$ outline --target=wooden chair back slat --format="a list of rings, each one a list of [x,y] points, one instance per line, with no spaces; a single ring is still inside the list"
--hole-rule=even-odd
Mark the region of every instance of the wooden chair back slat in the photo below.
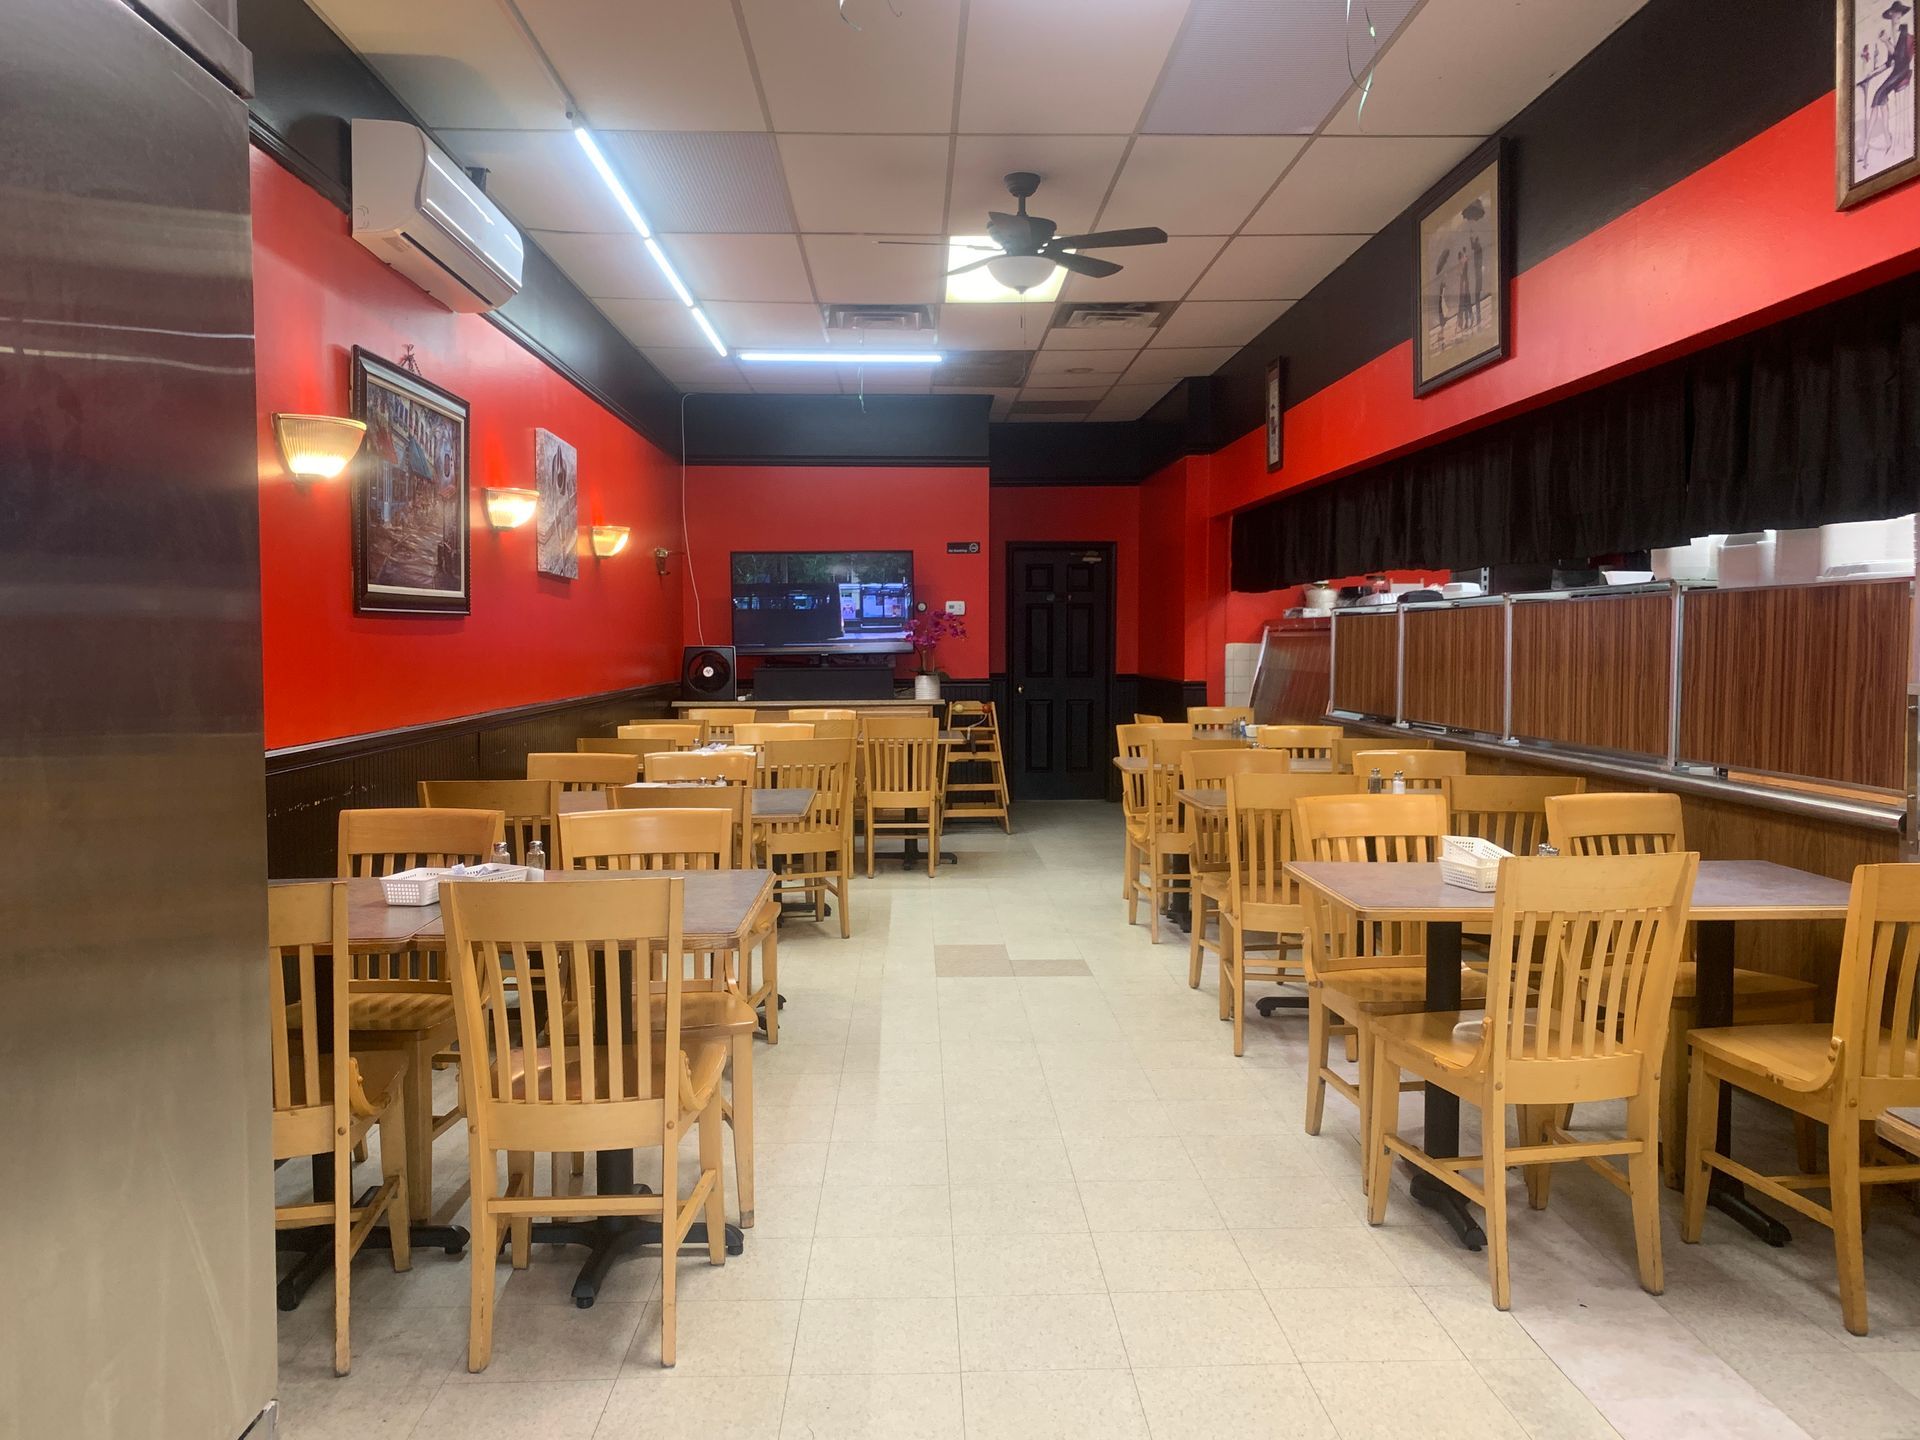
[[[647,765],[647,779],[662,782],[699,781],[751,786],[755,780],[756,758],[751,751],[687,752],[650,755]]]
[[[490,808],[399,808],[342,810],[338,818],[337,875],[341,878],[381,877],[414,868],[477,863],[490,859],[493,845],[505,839],[504,812]]]
[[[612,792],[613,808],[658,810],[671,809],[725,810],[733,829],[734,865],[737,869],[749,865],[753,830],[753,790],[748,786],[650,783],[634,787],[623,787]]]
[[[851,841],[853,817],[852,794],[855,747],[850,739],[813,739],[770,741],[762,750],[760,780],[767,789],[813,789],[814,795],[803,821],[784,822],[769,827],[775,831],[808,828],[841,831]]]
[[[733,737],[735,744],[760,746],[770,741],[795,740],[806,740],[814,737],[816,727],[811,723],[789,722],[778,722],[739,723],[734,726]]]
[[[1353,756],[1359,752],[1373,750],[1392,750],[1401,752],[1432,748],[1433,741],[1411,736],[1395,736],[1390,739],[1378,736],[1365,736],[1354,738],[1342,738],[1335,744],[1335,763],[1338,768],[1351,770],[1353,766]]]
[[[304,1133],[320,1137],[336,1130],[333,1107],[346,1103],[350,1059],[348,1033],[348,912],[346,884],[336,880],[268,887],[268,957],[272,1102],[277,1126],[297,1124]],[[318,1148],[345,1151],[344,1135],[332,1135],[333,1145]]]
[[[731,742],[736,723],[750,723],[780,718],[778,714],[749,706],[723,706],[690,709],[683,712],[683,718],[690,721],[696,720],[705,724],[709,741]]]
[[[1210,731],[1217,733],[1235,729],[1242,724],[1252,726],[1254,718],[1252,707],[1240,706],[1198,706],[1187,708],[1186,720],[1199,733]]]
[[[658,740],[669,742],[663,748],[682,750],[695,749],[707,742],[707,725],[698,719],[672,722],[660,721],[634,722],[617,726],[616,738],[638,740]]]
[[[1844,1083],[1860,1092],[1862,1103],[1869,1108],[1910,1107],[1920,1103],[1920,865],[1860,865],[1854,873],[1835,1001],[1832,1061],[1842,1067]]]
[[[1155,721],[1116,726],[1118,754],[1128,757],[1145,757],[1148,745],[1153,741],[1192,738],[1194,729],[1188,724]]]
[[[937,721],[930,717],[869,716],[863,721],[862,762],[868,805],[891,809],[924,809],[933,807],[942,784]]]
[[[787,711],[787,719],[791,721],[815,723],[825,720],[857,720],[859,711],[849,708],[825,707],[827,708],[794,708]]]
[[[1577,777],[1546,777],[1461,774],[1444,779],[1451,833],[1486,840],[1516,855],[1532,855],[1548,838],[1546,806],[1550,797],[1585,793],[1585,780]]]
[[[1610,856],[1672,853],[1686,849],[1682,807],[1678,795],[1655,793],[1581,793],[1549,797],[1545,803],[1550,843],[1565,856]]]
[[[1291,757],[1280,751],[1261,751],[1239,746],[1208,747],[1196,746],[1183,752],[1180,764],[1180,786],[1187,789],[1224,788],[1230,776],[1241,773],[1286,774],[1291,767]],[[1191,841],[1190,866],[1194,871],[1228,871],[1228,816],[1226,811],[1187,807],[1186,820]]]
[[[1446,778],[1466,774],[1466,755],[1463,751],[1381,749],[1355,752],[1350,760],[1355,775],[1367,776],[1376,767],[1387,781],[1397,772],[1401,774],[1408,789],[1441,790]]]
[[[1295,819],[1295,802],[1307,797],[1352,794],[1351,777],[1333,775],[1277,773],[1249,770],[1227,776],[1228,854],[1231,902],[1239,913],[1259,907],[1297,906],[1298,886],[1285,866],[1299,857]]]
[[[640,760],[637,756],[621,754],[566,752],[534,752],[527,755],[526,770],[528,779],[556,782],[565,790],[609,789],[618,785],[634,783],[639,777]]]
[[[550,867],[558,847],[555,829],[558,812],[560,787],[557,782],[538,780],[423,780],[417,783],[420,804],[423,808],[496,810],[502,813],[505,838],[515,864],[525,864],[528,848],[536,839],[544,845]]]
[[[1445,799],[1438,791],[1390,795],[1356,794],[1311,795],[1296,801],[1296,844],[1302,856],[1313,861],[1393,863],[1430,863],[1438,860],[1446,823]],[[1306,892],[1309,922],[1307,955],[1309,974],[1358,964],[1410,966],[1424,965],[1425,925],[1419,922],[1389,922],[1355,925],[1338,915],[1331,906],[1320,905],[1317,920],[1312,892]]]
[[[1337,726],[1297,725],[1262,725],[1256,729],[1256,743],[1263,749],[1282,751],[1294,758],[1335,763],[1336,750],[1344,732]]]
[[[562,815],[560,825],[564,868],[571,870],[701,870],[733,868],[735,816],[724,809],[649,808]]]

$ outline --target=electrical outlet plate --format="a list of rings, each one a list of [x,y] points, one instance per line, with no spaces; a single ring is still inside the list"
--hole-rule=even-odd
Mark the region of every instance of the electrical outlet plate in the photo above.
[[[962,616],[966,613],[966,602],[962,600],[949,600],[944,603],[947,614]]]

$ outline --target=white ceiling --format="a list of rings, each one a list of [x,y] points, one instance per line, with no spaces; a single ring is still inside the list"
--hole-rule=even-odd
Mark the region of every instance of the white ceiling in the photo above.
[[[741,365],[708,349],[567,132],[571,94],[688,284],[730,347],[857,346],[857,337],[826,332],[819,308],[829,302],[932,305],[941,351],[1035,352],[1020,388],[982,387],[1003,419],[1022,401],[1082,401],[1091,420],[1133,419],[1182,377],[1212,372],[1642,5],[1645,0],[1368,0],[1269,0],[843,0],[803,0],[309,0],[466,164],[487,167],[491,195],[674,383],[688,389],[805,393],[955,393],[934,374]],[[1018,168],[1044,177],[1030,208],[1067,231],[1158,225],[1174,237],[1163,246],[1096,252],[1126,268],[1105,280],[1069,277],[1061,301],[1160,301],[1172,310],[1158,331],[1051,331],[1052,304],[943,305],[945,247],[878,244],[982,233],[987,209],[1013,209],[999,177]]]

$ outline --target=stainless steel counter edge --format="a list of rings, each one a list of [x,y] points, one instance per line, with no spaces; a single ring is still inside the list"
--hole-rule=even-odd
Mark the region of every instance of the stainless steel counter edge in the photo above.
[[[1325,718],[1350,730],[1376,735],[1418,738],[1488,756],[1638,784],[1856,827],[1898,834],[1903,829],[1903,803],[1878,804],[1732,781],[1561,748],[1490,741],[1430,727],[1404,726],[1332,713]]]

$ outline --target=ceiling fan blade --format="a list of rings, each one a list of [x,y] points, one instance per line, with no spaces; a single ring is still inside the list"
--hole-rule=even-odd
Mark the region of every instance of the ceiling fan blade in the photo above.
[[[1056,247],[1078,249],[1113,248],[1165,243],[1168,237],[1165,231],[1157,227],[1141,227],[1057,237],[1051,243]]]
[[[902,241],[881,239],[875,242],[882,245],[954,248],[952,242],[944,240],[918,241]],[[970,245],[961,247],[969,250],[998,252],[993,246]]]
[[[945,273],[949,276],[960,275],[980,268],[989,264],[993,260],[1001,257],[997,251],[995,254],[983,259],[971,262]]]
[[[1049,250],[1044,257],[1074,273],[1092,278],[1103,278],[1119,272],[1123,267],[1118,264],[1094,257],[1070,252],[1054,252]]]

